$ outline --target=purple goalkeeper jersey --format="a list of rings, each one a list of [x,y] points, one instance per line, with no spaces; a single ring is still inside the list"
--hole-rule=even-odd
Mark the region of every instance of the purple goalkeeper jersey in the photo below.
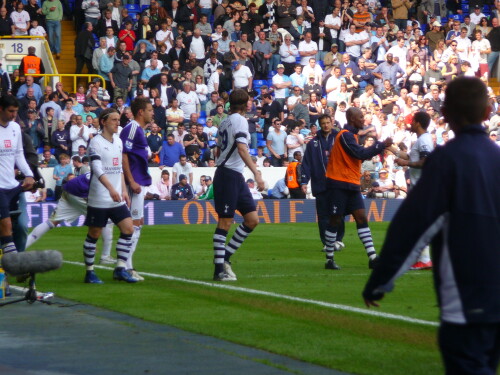
[[[151,177],[148,172],[149,147],[143,130],[137,122],[133,120],[128,124],[124,128],[120,134],[120,137],[123,143],[123,153],[127,154],[132,175],[136,183],[142,186],[147,186],[151,185],[152,181]]]
[[[62,185],[63,190],[72,195],[82,198],[88,198],[90,182],[91,174],[90,172],[83,174],[78,176],[74,178]]]

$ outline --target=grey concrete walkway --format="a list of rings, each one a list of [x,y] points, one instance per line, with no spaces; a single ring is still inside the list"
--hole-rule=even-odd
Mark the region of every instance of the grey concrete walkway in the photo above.
[[[25,302],[0,308],[0,375],[120,375],[125,374],[213,375],[274,375],[293,374],[316,375],[348,375],[336,371],[210,337],[191,333],[167,326],[143,321],[139,319],[85,305],[77,305],[69,301],[55,298],[57,304],[49,305],[38,303],[30,305]]]

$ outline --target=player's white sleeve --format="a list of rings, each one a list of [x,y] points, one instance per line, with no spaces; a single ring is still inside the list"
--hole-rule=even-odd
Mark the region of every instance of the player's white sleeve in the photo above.
[[[101,158],[98,145],[99,146],[97,142],[91,142],[89,149],[90,162],[92,173],[99,179],[104,173],[104,171],[102,165]]]
[[[16,149],[16,158],[15,158],[18,169],[27,177],[33,177],[33,174],[25,158],[22,140],[22,133],[18,138],[18,143]]]
[[[238,120],[234,125],[233,130],[233,134],[234,138],[237,143],[241,143],[248,144],[249,133],[248,130],[248,121],[242,116],[238,118]]]

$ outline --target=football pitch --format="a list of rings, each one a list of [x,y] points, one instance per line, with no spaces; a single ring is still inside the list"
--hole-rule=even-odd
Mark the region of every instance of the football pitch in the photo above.
[[[57,249],[63,253],[65,262],[61,270],[41,275],[36,279],[40,291],[54,291],[57,296],[127,314],[143,319],[203,334],[354,374],[437,374],[443,371],[436,343],[438,310],[430,271],[411,271],[398,280],[396,289],[382,300],[380,309],[366,309],[360,295],[369,274],[367,258],[353,223],[347,223],[344,241],[346,249],[335,254],[336,262],[343,268],[339,271],[324,270],[325,257],[315,224],[261,224],[231,259],[239,281],[222,284],[213,282],[212,243],[213,225],[180,225],[144,226],[134,261],[135,268],[146,278],[145,282],[132,285],[113,281],[110,267],[97,267],[96,271],[105,285],[83,285],[82,247],[87,228],[57,228],[49,232],[30,249]],[[375,244],[379,252],[387,228],[387,223],[370,223]]]

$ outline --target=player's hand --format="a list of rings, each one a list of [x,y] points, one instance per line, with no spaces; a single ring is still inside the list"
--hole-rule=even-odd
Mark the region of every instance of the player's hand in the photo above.
[[[129,195],[125,192],[123,192],[122,195],[122,200],[125,201],[127,206],[130,207],[131,203]]]
[[[117,191],[113,189],[114,190],[110,190],[110,196],[114,202],[121,202],[122,200],[120,195]]]
[[[393,161],[396,163],[400,166],[407,166],[408,164],[408,160],[406,160],[401,158],[397,158]]]
[[[263,181],[260,171],[255,177],[257,184],[257,190],[259,191],[263,191],[265,189],[265,185],[264,180]]]
[[[307,189],[308,191],[307,185],[301,185],[301,188],[304,194],[307,194]]]
[[[22,185],[23,191],[27,191],[31,190],[35,182],[33,178],[34,177],[26,177],[24,180]]]
[[[131,182],[130,185],[131,188],[134,193],[137,194],[141,193],[141,186],[134,181],[135,182]]]

